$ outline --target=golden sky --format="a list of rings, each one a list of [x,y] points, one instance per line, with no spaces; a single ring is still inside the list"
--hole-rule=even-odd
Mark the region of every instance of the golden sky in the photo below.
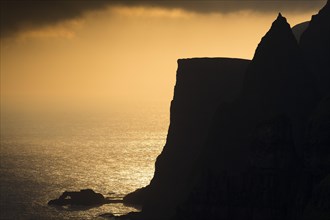
[[[101,10],[97,10],[84,13],[80,16],[41,26],[23,29],[11,36],[1,39],[1,106],[15,104],[19,106],[28,105],[46,105],[69,104],[113,103],[117,101],[132,102],[160,102],[169,103],[172,98],[176,75],[177,59],[193,57],[234,57],[251,59],[257,45],[270,26],[272,22],[277,16],[277,11],[260,12],[248,10],[242,10],[225,13],[202,13],[175,8],[114,5]],[[310,19],[318,10],[312,9],[301,11],[288,10],[282,13],[288,20],[291,26]]]

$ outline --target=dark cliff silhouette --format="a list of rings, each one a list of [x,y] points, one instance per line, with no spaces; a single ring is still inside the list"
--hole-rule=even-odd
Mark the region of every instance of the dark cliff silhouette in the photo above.
[[[128,203],[142,204],[143,208],[142,213],[130,213],[129,217],[135,219],[190,219],[222,219],[227,220],[256,219],[278,220],[319,219],[330,219],[330,111],[329,26],[329,0],[319,14],[314,16],[298,42],[285,18],[280,14],[259,44],[252,61],[228,59],[201,59],[179,60],[179,64],[174,97],[171,106],[171,121],[166,144],[161,155],[157,158],[155,174],[149,186],[127,195],[124,200]]]
[[[309,72],[305,65],[299,46],[286,19],[280,13],[272,26],[259,44],[254,57],[246,72],[241,94],[235,102],[220,107],[215,116],[206,147],[202,162],[204,169],[201,181],[189,199],[179,208],[175,219],[229,219],[233,220],[250,219],[285,220],[302,218],[302,212],[311,194],[312,186],[304,181],[312,181],[311,175],[304,173],[304,165],[302,160],[305,132],[309,117],[313,111],[319,98],[313,74]]]
[[[313,16],[308,27],[301,37],[300,41],[300,45],[303,51],[303,53],[306,59],[312,72],[316,75],[317,79],[318,86],[320,91],[323,96],[330,94],[330,73],[329,75],[330,67],[330,23],[329,25],[330,17],[330,5],[329,0],[325,7],[321,9],[319,13]]]
[[[144,213],[152,219],[155,214],[160,213],[165,213],[157,219],[173,214],[177,205],[185,199],[192,186],[189,182],[193,180],[194,166],[205,144],[208,133],[208,128],[210,125],[215,111],[220,103],[235,100],[238,96],[243,80],[245,71],[250,61],[239,59],[217,58],[196,58],[194,59],[184,59],[178,61],[177,81],[175,87],[173,100],[171,104],[171,110],[170,125],[166,144],[162,152],[158,157],[156,162],[155,173],[150,185],[131,194],[127,195],[123,200],[127,203],[134,203],[143,204]]]

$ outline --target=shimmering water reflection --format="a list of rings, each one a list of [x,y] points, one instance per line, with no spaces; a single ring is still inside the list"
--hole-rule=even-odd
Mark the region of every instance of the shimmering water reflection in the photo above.
[[[168,126],[168,108],[158,109],[155,108],[132,113],[119,113],[80,115],[68,115],[64,117],[57,115],[44,115],[36,117],[31,115],[20,117],[2,116],[1,127],[1,219],[92,219],[103,213],[110,212],[120,215],[137,209],[119,204],[109,204],[86,210],[68,210],[46,206],[48,200],[56,198],[65,190],[78,190],[86,188],[91,188],[107,196],[116,196],[121,197],[126,194],[148,184],[154,173],[154,162],[165,143]]]

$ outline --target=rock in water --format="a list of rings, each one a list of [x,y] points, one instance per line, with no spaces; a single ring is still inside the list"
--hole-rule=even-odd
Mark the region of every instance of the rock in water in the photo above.
[[[88,206],[101,205],[107,203],[107,201],[102,194],[98,193],[96,193],[91,189],[82,189],[84,190],[76,191],[65,191],[58,199],[50,200],[47,205],[55,205],[59,206],[74,205]]]

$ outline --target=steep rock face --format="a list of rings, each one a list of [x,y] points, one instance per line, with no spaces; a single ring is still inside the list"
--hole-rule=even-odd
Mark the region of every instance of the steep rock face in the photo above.
[[[292,118],[296,117],[298,112],[304,107],[309,106],[315,101],[317,95],[314,78],[310,72],[306,70],[300,51],[299,47],[290,27],[285,18],[279,14],[278,18],[274,21],[271,28],[259,44],[252,62],[247,71],[241,97],[242,102],[254,104],[253,107],[262,110],[267,114],[285,114]]]
[[[287,117],[279,116],[258,126],[253,133],[250,144],[248,147],[248,154],[244,153],[247,160],[245,164],[239,170],[237,166],[225,167],[218,167],[214,160],[212,166],[206,171],[198,187],[192,191],[188,200],[177,211],[176,219],[221,219],[225,220],[256,219],[278,220],[288,219],[288,215],[294,215],[290,211],[294,205],[295,193],[298,189],[295,188],[296,182],[294,173],[299,170],[297,167],[297,159],[295,155],[290,121]],[[242,152],[236,152],[238,155]],[[221,156],[218,160],[222,160]]]
[[[328,0],[327,4],[323,7],[317,15],[312,16],[312,19],[306,31],[301,35],[300,45],[304,54],[306,61],[317,78],[318,85],[321,95],[329,95],[330,91],[330,40],[330,4],[329,0]]]
[[[330,173],[330,96],[325,96],[319,103],[316,109],[312,115],[309,122],[308,128],[306,134],[306,143],[304,151],[304,156],[305,166],[309,169],[322,173]]]
[[[306,120],[313,110],[318,100],[318,96],[315,78],[308,69],[303,60],[300,49],[289,25],[284,17],[280,13],[278,18],[274,21],[271,28],[259,44],[252,62],[247,71],[241,95],[240,104],[247,107],[242,114],[246,114],[251,120],[249,124],[258,123],[266,119],[279,115],[285,115],[291,120],[293,128],[293,136],[298,154],[300,150],[304,133]]]
[[[209,137],[209,148],[206,149],[215,164],[210,166],[219,168],[226,167],[241,169],[245,167],[248,162],[246,155],[250,152],[247,146],[251,144],[251,139],[256,128],[267,121],[272,120],[281,116],[288,118],[292,127],[292,137],[296,152],[302,154],[299,147],[302,143],[307,118],[315,107],[317,98],[317,94],[312,74],[309,73],[304,66],[299,47],[285,18],[279,15],[272,25],[268,33],[264,36],[257,49],[254,58],[248,67],[240,96],[238,100],[232,104],[220,107],[213,121],[213,127],[210,132]]]
[[[179,207],[175,219],[198,219],[198,217],[205,219],[222,219],[226,220],[255,219],[284,220],[301,219],[302,211],[310,198],[313,185],[309,183],[315,181],[313,175],[305,174],[303,170],[304,164],[301,158],[303,153],[302,148],[306,126],[309,116],[313,111],[318,100],[314,77],[305,67],[299,46],[286,19],[280,15],[273,23],[271,28],[259,44],[254,57],[247,70],[241,93],[237,101],[231,104],[221,105],[214,117],[212,126],[209,134],[208,143],[203,153],[203,173],[198,186],[190,195],[189,199]]]
[[[314,189],[310,200],[304,212],[303,219],[304,220],[315,220],[313,219],[322,220],[328,220],[330,216],[330,174],[329,174],[317,185],[316,185]]]
[[[312,116],[308,127],[308,131],[306,137],[307,140],[304,157],[305,166],[311,175],[313,182],[313,190],[309,201],[304,212],[303,219],[306,220],[318,219],[323,220],[330,218],[330,96],[326,96],[321,100]]]
[[[194,167],[206,141],[210,124],[215,111],[220,103],[232,101],[238,97],[244,77],[244,73],[249,63],[249,60],[220,58],[198,58],[194,59],[184,59],[178,61],[177,80],[174,93],[174,97],[171,106],[171,110],[170,125],[166,144],[162,152],[158,157],[156,163],[154,176],[149,186],[126,196],[124,200],[128,203],[142,203],[144,206],[143,210],[144,218],[154,218],[155,214],[163,213],[158,219],[162,217],[165,219],[174,214],[174,209],[178,204],[184,200],[191,187],[194,180]]]

